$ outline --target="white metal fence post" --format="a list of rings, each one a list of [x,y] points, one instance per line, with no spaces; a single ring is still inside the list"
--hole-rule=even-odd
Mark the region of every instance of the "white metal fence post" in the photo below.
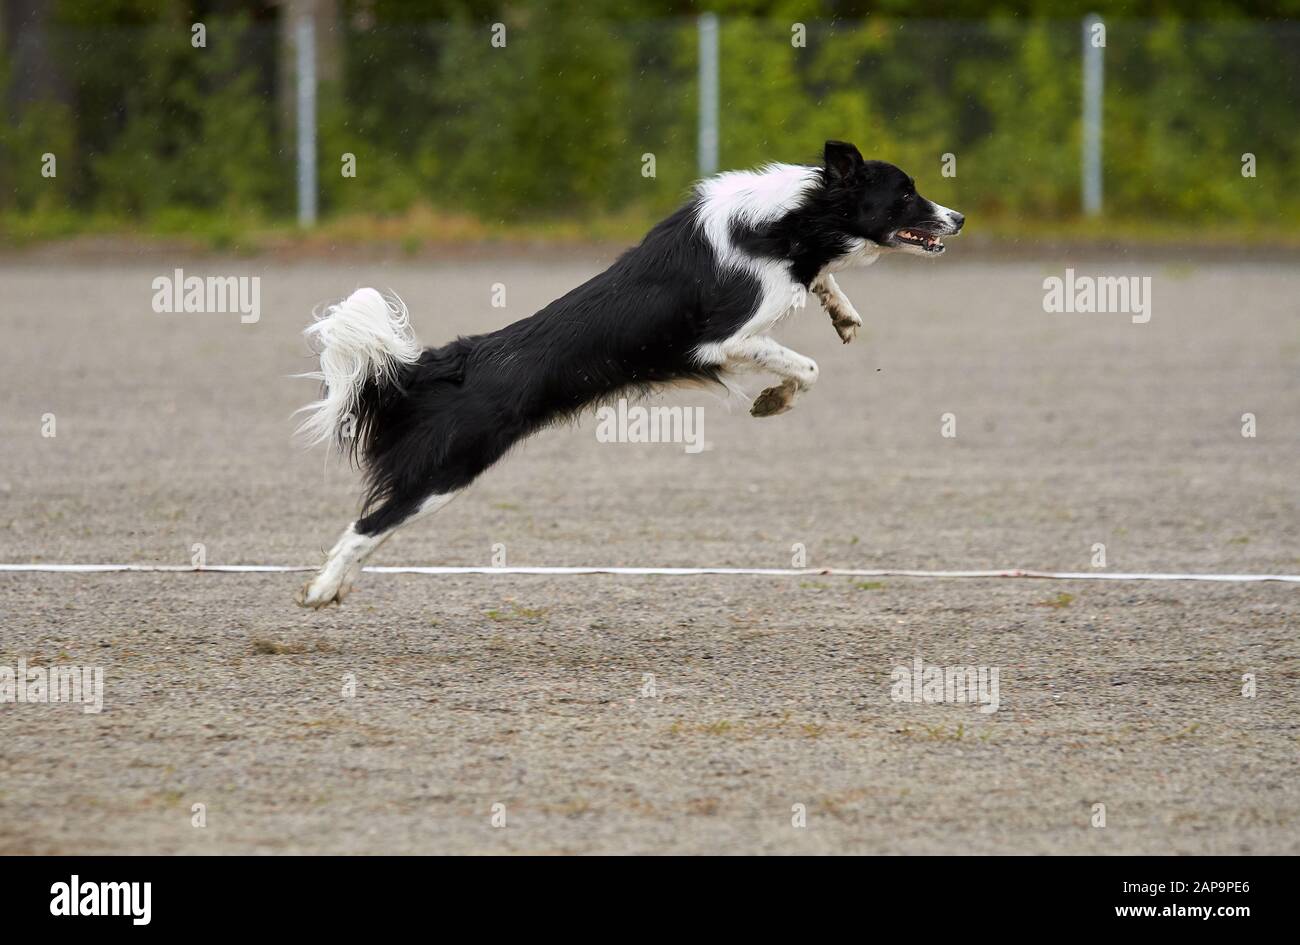
[[[301,16],[296,25],[297,200],[299,225],[305,227],[313,225],[317,218],[316,115],[316,68],[315,25],[311,15]]]
[[[1083,20],[1082,198],[1082,204],[1085,215],[1096,216],[1102,212],[1103,192],[1102,155],[1105,29],[1100,17],[1092,13]]]
[[[698,169],[701,177],[708,177],[718,170],[719,135],[719,26],[717,16],[711,12],[699,15],[697,22],[699,53]]]

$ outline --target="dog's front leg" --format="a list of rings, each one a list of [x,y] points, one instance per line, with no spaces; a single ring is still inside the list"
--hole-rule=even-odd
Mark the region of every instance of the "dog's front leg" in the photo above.
[[[863,323],[861,318],[848,298],[840,289],[832,274],[826,271],[812,283],[811,288],[829,315],[833,324],[843,343],[847,344],[853,340],[858,329]]]
[[[820,372],[815,361],[789,349],[767,336],[733,339],[723,344],[723,350],[728,364],[734,367],[757,369],[775,374],[782,379],[780,384],[763,390],[755,399],[751,407],[751,414],[756,417],[774,416],[790,410],[797,396],[814,385]]]

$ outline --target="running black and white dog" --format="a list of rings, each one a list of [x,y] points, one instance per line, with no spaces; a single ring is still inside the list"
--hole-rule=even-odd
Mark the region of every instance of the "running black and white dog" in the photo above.
[[[698,183],[692,198],[605,271],[529,317],[491,333],[460,338],[441,348],[421,348],[413,336],[404,304],[364,288],[327,310],[306,332],[319,349],[324,393],[299,429],[313,442],[334,440],[364,468],[367,486],[362,512],[337,541],[320,571],[298,592],[297,603],[314,609],[346,598],[369,555],[400,526],[442,507],[523,438],[549,424],[616,395],[677,383],[724,382],[734,371],[761,370],[779,379],[755,398],[750,413],[759,418],[785,413],[818,379],[817,363],[779,344],[767,333],[811,291],[820,299],[843,343],[853,340],[862,319],[837,285],[832,273],[898,251],[934,257],[944,252],[941,237],[959,233],[964,217],[917,194],[913,178],[889,163],[864,160],[855,145],[827,141],[822,166],[772,164],[755,171],[725,173]]]

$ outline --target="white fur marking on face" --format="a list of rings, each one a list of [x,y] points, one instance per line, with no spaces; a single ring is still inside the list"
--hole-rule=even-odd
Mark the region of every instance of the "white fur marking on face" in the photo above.
[[[956,212],[951,209],[938,204],[933,201],[930,201],[933,211],[937,217],[947,223],[948,227],[956,228]]]

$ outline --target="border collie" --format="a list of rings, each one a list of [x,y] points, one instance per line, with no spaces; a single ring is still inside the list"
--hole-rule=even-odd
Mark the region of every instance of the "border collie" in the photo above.
[[[399,527],[446,505],[522,438],[620,392],[646,392],[664,384],[726,381],[733,372],[755,369],[775,375],[779,382],[758,394],[749,412],[757,418],[784,414],[818,379],[818,365],[769,337],[774,326],[811,291],[819,298],[843,343],[853,340],[862,319],[837,285],[832,272],[896,251],[931,257],[944,253],[941,237],[959,233],[964,216],[918,195],[913,179],[892,164],[865,160],[853,144],[829,141],[820,166],[770,164],[758,170],[727,173],[699,182],[691,199],[606,270],[529,317],[491,333],[459,338],[441,348],[423,348],[415,341],[403,302],[366,287],[327,309],[305,332],[320,352],[322,399],[302,409],[309,413],[299,430],[312,443],[333,440],[363,468],[367,487],[360,517],[338,539],[322,568],[296,595],[299,605],[316,608],[345,599],[369,555]]]

